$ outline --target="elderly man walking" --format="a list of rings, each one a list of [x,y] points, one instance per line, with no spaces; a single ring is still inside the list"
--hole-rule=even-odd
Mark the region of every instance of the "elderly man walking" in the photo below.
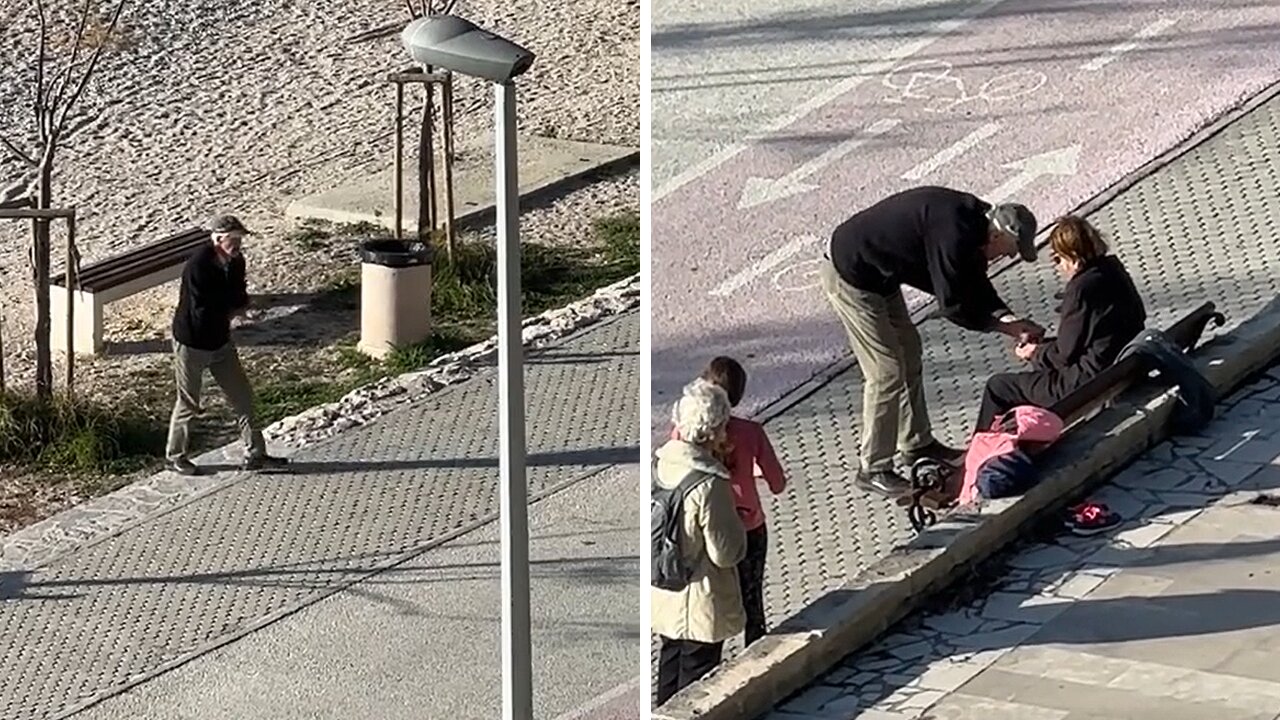
[[[185,475],[202,474],[202,470],[188,458],[190,421],[199,413],[204,371],[208,370],[223,392],[234,413],[245,452],[244,468],[250,470],[281,468],[287,465],[287,460],[271,456],[266,452],[265,441],[255,421],[252,390],[231,337],[231,319],[248,308],[245,262],[241,250],[242,239],[250,233],[236,216],[229,215],[214,216],[209,227],[212,242],[196,252],[185,265],[182,276],[179,300],[172,323],[174,362],[177,397],[171,418],[166,455],[170,470]]]
[[[894,468],[895,455],[901,453],[905,466],[927,457],[953,466],[961,463],[965,451],[945,446],[934,437],[926,406],[921,338],[909,315],[901,288],[904,284],[936,296],[939,314],[966,329],[981,332],[997,332],[1026,341],[1044,336],[1041,327],[1012,313],[996,292],[987,275],[989,260],[1020,255],[1027,262],[1035,261],[1036,218],[1025,206],[1015,204],[991,205],[970,194],[942,187],[920,187],[897,193],[852,216],[834,230],[821,272],[823,290],[842,323],[864,378],[860,466],[854,482],[864,489],[891,496],[906,491],[910,484]]]

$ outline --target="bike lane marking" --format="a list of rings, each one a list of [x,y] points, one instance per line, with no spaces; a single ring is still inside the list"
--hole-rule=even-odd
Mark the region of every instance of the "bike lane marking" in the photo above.
[[[1143,47],[1145,41],[1155,38],[1171,28],[1184,18],[1180,15],[1175,15],[1158,19],[1140,29],[1130,40],[1113,46],[1105,52],[1081,66],[1081,70],[1092,72],[1097,71],[1120,59],[1125,55]]]
[[[796,123],[826,104],[854,90],[868,79],[886,72],[898,63],[923,51],[949,35],[957,32],[974,20],[1007,0],[984,0],[934,24],[922,37],[905,44],[889,54],[882,60],[864,66],[858,73],[843,80],[799,106],[792,112],[779,118],[760,131],[749,136],[743,141],[733,145],[671,178],[653,192],[652,202],[657,202],[690,183],[713,171],[745,150]]]
[[[919,181],[931,175],[938,170],[999,133],[1003,125],[997,121],[984,124],[949,146],[903,174],[902,179],[912,181]]]
[[[653,401],[664,402],[713,354],[733,354],[750,362],[751,397],[741,410],[752,413],[846,355],[844,338],[819,292],[778,293],[773,286],[814,271],[824,235],[856,208],[906,186],[901,176],[974,133],[961,164],[954,159],[938,168],[928,181],[986,193],[1024,190],[1016,199],[1031,206],[1046,224],[1190,134],[1205,121],[1268,84],[1280,69],[1280,52],[1255,50],[1245,64],[1230,45],[1191,52],[1135,53],[1103,77],[1079,70],[1079,55],[1061,56],[1045,38],[1074,37],[1073,46],[1093,40],[1099,48],[1114,45],[1115,36],[1151,22],[1150,7],[1117,17],[1091,38],[1081,36],[1080,19],[1070,13],[1038,18],[1027,28],[1028,15],[1004,15],[987,21],[982,32],[939,43],[930,57],[897,66],[851,95],[827,106],[674,196],[655,202],[653,216]],[[811,178],[824,190],[742,210],[738,206],[747,177],[781,177],[873,122],[897,119],[896,127]],[[1280,9],[1237,7],[1182,16],[1180,31],[1211,34],[1277,20]],[[1026,47],[1009,51],[1007,37],[1027,37]],[[911,301],[917,307],[929,300],[924,295]],[[666,413],[656,410],[654,420],[662,423]]]

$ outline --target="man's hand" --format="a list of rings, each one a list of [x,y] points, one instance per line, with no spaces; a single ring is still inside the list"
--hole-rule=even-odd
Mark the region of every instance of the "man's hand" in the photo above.
[[[1021,343],[1034,343],[1043,339],[1046,333],[1045,329],[1032,321],[1007,317],[1002,319],[997,327],[998,331],[1016,339]]]
[[[1020,359],[1026,362],[1030,362],[1039,348],[1038,344],[1030,342],[1019,342],[1014,349],[1015,355]]]

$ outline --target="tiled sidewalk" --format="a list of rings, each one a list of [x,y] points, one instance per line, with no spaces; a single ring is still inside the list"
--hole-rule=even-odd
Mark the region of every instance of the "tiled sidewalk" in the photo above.
[[[1148,452],[1092,497],[1122,514],[1127,522],[1111,533],[1086,539],[1064,534],[1028,543],[982,570],[992,585],[950,588],[939,600],[954,607],[912,616],[876,645],[854,655],[767,715],[767,720],[1271,720],[1280,717],[1280,569],[1280,507],[1265,502],[1268,493],[1280,493],[1280,368],[1222,404],[1219,418],[1199,435],[1170,440]]]

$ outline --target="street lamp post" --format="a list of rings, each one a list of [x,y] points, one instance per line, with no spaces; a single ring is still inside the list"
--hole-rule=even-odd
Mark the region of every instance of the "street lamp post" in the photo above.
[[[501,536],[504,555],[501,576],[504,605],[502,643],[504,687],[504,720],[532,719],[532,678],[529,559],[523,371],[521,265],[519,234],[519,198],[516,130],[516,96],[514,83],[495,83],[495,175],[498,264],[499,404],[500,420]]]
[[[499,460],[501,491],[503,716],[504,720],[533,720],[529,561],[523,368],[521,268],[519,236],[519,193],[516,132],[516,93],[514,79],[528,70],[535,58],[531,52],[454,15],[433,15],[413,20],[402,33],[402,42],[416,62],[487,80],[495,85],[495,197],[498,265],[498,312],[500,445]]]

